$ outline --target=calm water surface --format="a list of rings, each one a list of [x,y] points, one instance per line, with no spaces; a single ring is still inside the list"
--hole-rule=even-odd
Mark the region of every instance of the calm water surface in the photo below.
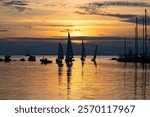
[[[26,61],[25,62],[15,61],[9,62],[11,63],[0,62],[0,99],[59,99],[64,99],[62,100],[71,99],[129,99],[150,99],[150,64],[145,65],[132,63],[120,63],[115,61],[109,60],[112,57],[101,57],[97,59],[97,65],[90,61],[90,57],[87,58],[84,64],[81,64],[80,57],[76,56],[72,67],[67,67],[65,63],[63,67],[59,68],[55,61],[56,56],[48,56],[48,58],[53,60],[53,63],[46,65],[40,64],[39,60],[43,56],[37,56],[38,61],[34,62],[30,62]],[[12,56],[13,60],[14,59],[20,60],[21,56]]]

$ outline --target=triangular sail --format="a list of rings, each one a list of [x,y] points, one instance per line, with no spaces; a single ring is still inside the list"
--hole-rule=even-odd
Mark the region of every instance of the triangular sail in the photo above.
[[[64,59],[64,56],[62,44],[59,42],[58,51],[58,59]]]
[[[86,56],[84,44],[83,39],[82,42],[82,49],[81,58],[85,58]]]
[[[73,53],[72,45],[70,35],[69,31],[68,34],[68,39],[67,48],[66,55],[66,59],[73,58],[74,58]]]
[[[93,58],[95,61],[97,54],[97,46],[96,46],[94,54],[94,58]]]

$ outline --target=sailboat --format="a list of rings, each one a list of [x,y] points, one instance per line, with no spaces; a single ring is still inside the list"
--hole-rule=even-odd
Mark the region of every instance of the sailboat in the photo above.
[[[97,50],[98,48],[96,44],[94,55],[93,59],[90,60],[96,62]]]
[[[81,60],[84,61],[86,57],[85,49],[83,39],[82,40],[82,49],[81,56]]]
[[[58,56],[56,60],[56,61],[58,64],[62,63],[62,59],[64,59],[64,56],[62,44],[59,42],[58,49]]]
[[[75,60],[72,58],[74,58],[72,45],[71,40],[70,33],[68,31],[68,40],[67,44],[66,57],[65,61],[68,63],[69,62],[71,62]]]

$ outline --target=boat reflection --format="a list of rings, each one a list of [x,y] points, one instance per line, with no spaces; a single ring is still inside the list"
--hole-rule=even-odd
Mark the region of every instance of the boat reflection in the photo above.
[[[58,75],[59,85],[61,85],[62,81],[62,79],[63,67],[58,67]]]
[[[146,99],[146,88],[147,82],[146,84],[147,80],[147,64],[142,64],[142,95],[143,99]]]
[[[72,69],[72,65],[74,64],[70,64],[69,67],[67,64],[68,69],[67,70],[67,99],[70,99],[70,93],[71,87],[71,83]]]
[[[137,72],[138,68],[138,64],[136,62],[135,64],[134,68],[135,66],[134,75],[134,91],[135,99],[137,99],[137,83],[138,71]]]

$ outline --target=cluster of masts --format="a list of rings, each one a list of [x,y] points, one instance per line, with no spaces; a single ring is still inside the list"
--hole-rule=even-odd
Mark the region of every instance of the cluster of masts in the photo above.
[[[130,48],[128,54],[126,51],[127,46],[126,48],[127,44],[126,46],[126,36],[124,39],[124,54],[119,56],[119,59],[118,57],[117,61],[122,62],[135,62],[146,63],[150,63],[150,56],[148,54],[148,33],[147,35],[148,31],[147,29],[148,21],[147,11],[145,8],[145,14],[143,18],[143,28],[142,43],[143,43],[142,46],[142,53],[139,53],[139,35],[138,31],[139,33],[138,28],[138,20],[137,16],[136,19],[135,34],[135,42],[134,51],[135,49],[134,55],[131,49]]]
[[[68,31],[68,40],[67,45],[66,56],[65,61],[66,63],[71,65],[73,61],[75,61],[74,57],[72,44],[71,41],[70,33]],[[64,58],[64,54],[62,45],[59,41],[58,48],[58,55],[56,61],[56,62],[59,66],[63,66],[62,62]],[[81,59],[82,63],[85,61],[86,57],[86,53],[83,39],[82,41],[82,45],[81,54]],[[44,64],[52,63],[52,60],[48,60],[47,58],[43,57],[44,58],[40,59],[40,61],[43,65]],[[29,56],[28,61],[36,61],[36,57],[31,55],[28,53],[27,52],[26,56]],[[11,56],[7,55],[6,55],[4,59],[0,59],[0,61],[10,62],[11,60]],[[96,63],[97,50],[98,48],[96,45],[95,49],[94,56],[91,60],[92,61],[95,63]],[[25,61],[25,59],[23,58],[21,58],[20,61]]]

